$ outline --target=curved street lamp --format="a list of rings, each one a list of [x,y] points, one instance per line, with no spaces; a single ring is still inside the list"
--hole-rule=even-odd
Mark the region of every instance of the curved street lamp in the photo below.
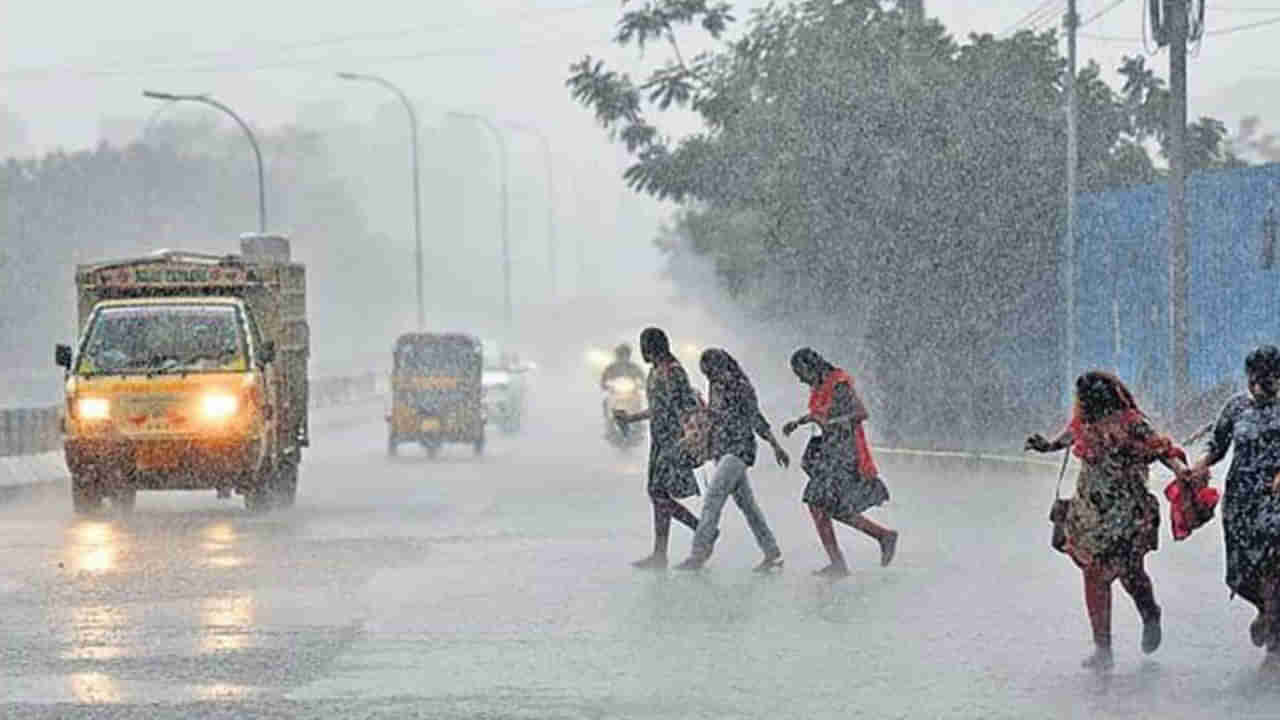
[[[449,117],[471,121],[482,125],[492,134],[499,151],[501,241],[503,269],[504,297],[504,318],[507,330],[511,331],[512,323],[511,264],[509,236],[508,169],[507,146],[503,134],[493,122],[481,115],[456,111],[447,113]]]
[[[266,212],[263,165],[262,158],[258,142],[252,131],[245,121],[230,108],[218,101],[204,94],[176,94],[151,91],[143,91],[143,95],[148,98],[173,102],[185,101],[202,103],[218,109],[231,117],[241,127],[249,141],[254,153],[256,162],[258,184],[259,228],[260,233],[266,233]]]
[[[407,95],[398,87],[386,79],[374,75],[345,72],[338,72],[337,77],[346,80],[370,82],[386,88],[398,97],[407,112],[410,126],[412,169],[413,212],[415,247],[417,308],[417,327],[420,332],[425,328],[423,253],[421,234],[421,216],[418,124],[417,115],[413,104]]]

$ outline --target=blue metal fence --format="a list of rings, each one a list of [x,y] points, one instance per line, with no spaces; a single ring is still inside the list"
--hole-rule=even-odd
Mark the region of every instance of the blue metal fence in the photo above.
[[[1170,341],[1168,296],[1169,272],[1167,188],[1162,184],[1081,196],[1079,204],[1077,294],[1078,368],[1110,368],[1131,382],[1149,407],[1169,407],[1172,400],[1169,365]],[[1238,170],[1197,173],[1188,180],[1188,237],[1190,260],[1189,313],[1189,356],[1192,391],[1200,392],[1241,375],[1244,354],[1262,342],[1280,343],[1280,265],[1264,268],[1265,218],[1270,207],[1280,213],[1280,163]]]

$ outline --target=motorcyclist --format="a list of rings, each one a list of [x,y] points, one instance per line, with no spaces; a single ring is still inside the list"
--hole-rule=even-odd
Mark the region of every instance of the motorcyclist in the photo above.
[[[616,347],[614,352],[615,360],[608,365],[603,372],[600,383],[602,390],[607,388],[608,383],[613,380],[621,378],[629,378],[641,384],[646,380],[644,370],[630,359],[632,350],[629,344],[623,343]]]
[[[604,374],[600,376],[600,389],[607,389],[609,385],[609,380],[615,380],[619,378],[630,378],[639,384],[644,384],[644,369],[631,361],[631,346],[624,342],[619,346],[613,349],[613,361],[604,370]]]
[[[607,391],[610,382],[621,379],[631,379],[635,384],[634,393],[639,393],[645,385],[646,377],[644,370],[637,364],[631,361],[631,348],[628,344],[624,343],[616,347],[614,353],[615,360],[607,366],[603,372],[600,383],[601,389]],[[602,403],[602,407],[606,429],[606,437],[616,440],[629,434],[626,429],[618,426],[614,418],[614,412],[615,408],[611,406],[608,396]]]

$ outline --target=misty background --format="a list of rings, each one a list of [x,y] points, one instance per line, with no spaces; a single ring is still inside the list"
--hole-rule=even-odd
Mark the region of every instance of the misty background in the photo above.
[[[785,372],[785,352],[805,342],[825,349],[863,378],[878,416],[881,439],[917,445],[1003,447],[1027,424],[1056,423],[1062,414],[1051,323],[1022,327],[1017,338],[998,334],[1010,318],[1053,312],[1052,284],[1056,205],[1040,207],[1041,231],[1033,243],[1001,224],[960,230],[1004,245],[1025,242],[1032,265],[1000,264],[990,270],[1005,279],[985,301],[1001,311],[981,318],[986,335],[949,321],[974,281],[971,265],[962,263],[937,305],[911,308],[915,286],[896,279],[900,266],[884,266],[885,288],[851,282],[840,289],[847,304],[777,306],[775,293],[795,283],[811,301],[819,278],[759,276],[743,284],[742,267],[771,267],[776,259],[749,247],[755,208],[695,193],[634,192],[621,176],[636,161],[565,88],[570,65],[588,54],[641,81],[670,54],[658,43],[642,49],[613,42],[623,7],[609,2],[474,2],[427,7],[395,2],[337,6],[227,2],[214,7],[131,1],[103,7],[57,2],[8,7],[0,36],[0,156],[7,157],[0,189],[0,279],[10,300],[0,311],[0,363],[8,369],[7,402],[49,402],[56,396],[48,349],[73,333],[71,265],[160,248],[227,251],[257,223],[252,158],[237,128],[210,108],[149,102],[140,91],[206,92],[233,107],[259,131],[266,165],[269,230],[288,234],[310,272],[315,375],[385,369],[390,342],[414,323],[413,253],[407,126],[403,108],[383,88],[336,79],[336,71],[376,72],[404,87],[417,104],[421,124],[422,201],[428,328],[470,330],[525,346],[540,361],[572,366],[584,346],[655,321],[705,346],[714,340],[747,354],[770,392],[794,391]],[[1280,112],[1267,88],[1278,70],[1264,62],[1271,33],[1265,29],[1206,38],[1190,66],[1190,118],[1210,116],[1221,124],[1203,168],[1267,160],[1240,140],[1245,125],[1263,133]],[[1082,2],[1081,71],[1117,97],[1098,106],[1143,123],[1123,93],[1122,57],[1144,55],[1141,3]],[[1054,3],[1016,2],[986,5],[935,1],[925,3],[935,35],[966,47],[975,31],[1009,43],[1015,31],[1048,32],[1061,23]],[[507,333],[501,321],[497,151],[483,127],[448,115],[452,110],[485,115],[505,129],[509,149],[515,327]],[[1162,163],[1155,124],[1146,128],[1099,134],[1103,165],[1119,141],[1138,145],[1150,162],[1135,169],[1116,160],[1093,189],[1158,179]],[[1024,137],[1036,154],[1019,159],[1048,183],[1037,197],[1061,199],[1062,121],[1045,95],[1049,130]],[[686,56],[712,50],[728,56],[764,3],[733,3],[734,21],[718,40],[695,25],[672,28]],[[537,138],[516,124],[540,128],[552,148],[558,264],[553,278],[548,254],[547,178]],[[708,118],[678,104],[649,118],[662,138],[698,133]],[[1236,3],[1210,7],[1209,30],[1229,29],[1278,16]],[[1044,68],[1061,61],[1061,42],[1044,35],[1024,46]],[[930,256],[929,239],[880,238],[904,258]],[[1154,52],[1143,69],[1162,79],[1168,57]],[[989,198],[1027,184],[1011,172]],[[711,237],[741,253],[730,261],[704,241]],[[790,238],[800,244],[826,232],[814,224]],[[1019,358],[987,364],[1022,339]],[[943,438],[940,427],[962,427],[962,437]],[[976,167],[999,167],[1009,159],[991,156]],[[702,181],[716,182],[715,168],[702,168]],[[1000,108],[988,108],[988,123],[1000,123]],[[886,146],[876,162],[904,151]],[[1010,108],[1027,101],[1014,92]],[[1000,71],[1018,75],[1014,61]]]

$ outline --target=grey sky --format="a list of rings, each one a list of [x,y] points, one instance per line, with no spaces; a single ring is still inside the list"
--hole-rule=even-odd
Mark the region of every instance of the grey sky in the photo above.
[[[618,14],[618,0],[470,0],[466,2],[407,3],[400,0],[369,0],[358,3],[318,3],[293,0],[226,0],[216,3],[126,0],[108,3],[50,0],[43,2],[6,2],[0,38],[0,101],[21,116],[35,147],[82,146],[97,140],[100,116],[144,115],[149,109],[137,93],[144,87],[213,92],[262,125],[291,120],[300,106],[339,99],[355,114],[374,106],[378,98],[330,79],[333,70],[347,68],[377,71],[399,80],[438,113],[442,107],[471,107],[542,122],[566,144],[609,154],[587,115],[572,104],[562,86],[567,63],[589,50],[615,60],[636,58],[608,48],[609,28]],[[1213,114],[1232,120],[1242,114],[1269,110],[1265,89],[1280,73],[1280,59],[1271,59],[1280,24],[1208,39],[1190,65],[1191,114]],[[1140,51],[1142,0],[1127,0],[1084,29],[1085,34],[1113,39],[1082,38],[1081,54],[1112,68],[1123,53]],[[959,36],[974,30],[1000,32],[1043,4],[1040,0],[994,3],[927,0],[927,9]],[[1209,28],[1220,29],[1280,16],[1278,0],[1232,0],[1209,4]],[[1085,19],[1112,4],[1112,0],[1079,0]],[[1162,52],[1153,60],[1162,70],[1168,62]],[[15,72],[31,68],[55,68],[50,72]],[[426,122],[432,122],[432,108],[425,108]]]

